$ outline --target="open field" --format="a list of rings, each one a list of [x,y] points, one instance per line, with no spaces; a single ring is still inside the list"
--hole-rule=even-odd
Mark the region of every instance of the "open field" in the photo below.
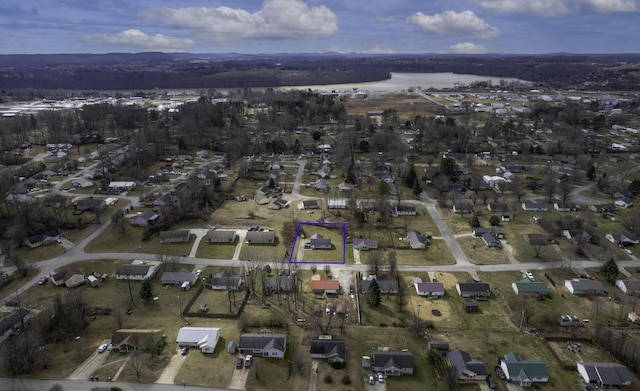
[[[417,113],[425,117],[429,117],[438,113],[438,105],[424,98],[413,95],[382,95],[374,98],[360,99],[350,99],[346,101],[345,107],[348,114],[353,115],[365,115],[370,111],[381,111],[389,109],[395,110],[400,118],[408,118],[413,117]]]
[[[143,241],[142,236],[145,228],[128,226],[123,234],[122,231],[115,232],[116,229],[111,227],[90,243],[85,248],[87,252],[136,252],[158,254],[162,254],[174,256],[178,256],[189,253],[195,240],[195,235],[191,235],[189,242],[171,243],[159,243],[159,233],[153,234],[149,240]]]

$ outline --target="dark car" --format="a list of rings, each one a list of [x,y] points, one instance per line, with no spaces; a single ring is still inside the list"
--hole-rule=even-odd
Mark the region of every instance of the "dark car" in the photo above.
[[[181,355],[186,355],[189,351],[189,346],[185,346],[181,348]]]
[[[488,375],[486,379],[487,381],[487,385],[490,387],[488,388],[494,389],[496,388],[496,384],[492,377],[493,376]]]
[[[496,373],[500,379],[505,379],[506,377],[501,367],[499,366],[495,366],[494,368]]]
[[[244,360],[242,358],[238,358],[236,361],[236,365],[235,368],[238,369],[242,369],[242,368],[244,364]]]

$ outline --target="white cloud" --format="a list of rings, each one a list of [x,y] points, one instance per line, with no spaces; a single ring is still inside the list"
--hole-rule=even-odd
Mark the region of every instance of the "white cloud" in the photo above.
[[[481,7],[487,10],[498,13],[531,13],[543,16],[552,17],[557,17],[565,15],[571,12],[592,12],[600,14],[623,12],[637,12],[640,8],[638,4],[638,0],[476,0]]]
[[[479,39],[489,39],[497,37],[500,34],[498,28],[492,26],[471,11],[467,11],[457,12],[449,10],[440,14],[430,15],[425,15],[421,11],[407,18],[408,22],[419,26],[423,32],[444,35],[468,37]]]
[[[343,54],[357,53],[370,54],[392,54],[397,53],[393,49],[385,47],[382,45],[375,45],[367,47],[363,50],[357,50],[349,48],[345,48],[337,46],[331,46],[328,50],[328,52],[331,52]]]
[[[160,51],[167,52],[184,51],[191,47],[196,43],[190,39],[173,37],[161,34],[150,35],[136,29],[130,29],[114,34],[94,34],[83,36],[82,40],[99,45],[109,45],[128,46],[140,51]]]
[[[484,46],[468,42],[463,42],[465,43],[460,43],[449,46],[449,52],[459,54],[471,54],[488,53],[491,51]]]
[[[149,11],[140,16],[145,20],[159,20],[174,27],[189,29],[201,34],[205,39],[216,42],[232,41],[244,39],[288,39],[293,40],[327,36],[338,31],[337,17],[330,8],[323,5],[315,7],[311,7],[301,0],[265,0],[260,11],[252,13],[244,9],[224,7],[211,8],[203,7],[175,8],[161,8]]]

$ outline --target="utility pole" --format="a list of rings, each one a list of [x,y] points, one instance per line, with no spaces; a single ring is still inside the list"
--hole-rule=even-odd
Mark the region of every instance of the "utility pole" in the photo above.
[[[182,316],[181,301],[179,294],[177,297],[178,298],[179,306],[179,312],[181,318]]]
[[[525,313],[524,309],[521,313],[522,314],[521,319],[519,330],[522,331],[523,324]]]

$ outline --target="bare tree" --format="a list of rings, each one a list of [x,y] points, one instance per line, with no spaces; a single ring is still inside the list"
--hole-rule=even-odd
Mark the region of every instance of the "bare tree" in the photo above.
[[[570,201],[571,197],[571,192],[572,188],[570,184],[565,179],[560,185],[560,196],[562,204],[565,205]]]
[[[133,351],[127,358],[127,366],[132,369],[136,377],[136,381],[140,383],[143,377],[147,376],[149,365],[149,356],[139,351]]]
[[[548,199],[548,203],[552,201],[556,186],[557,185],[555,173],[551,172],[546,178],[544,186],[544,193],[547,197]]]
[[[123,327],[124,322],[125,318],[125,311],[120,307],[113,307],[111,311],[111,316],[114,322],[117,329],[122,329]]]
[[[368,272],[372,275],[378,276],[384,264],[384,260],[381,251],[370,251],[367,257]]]

